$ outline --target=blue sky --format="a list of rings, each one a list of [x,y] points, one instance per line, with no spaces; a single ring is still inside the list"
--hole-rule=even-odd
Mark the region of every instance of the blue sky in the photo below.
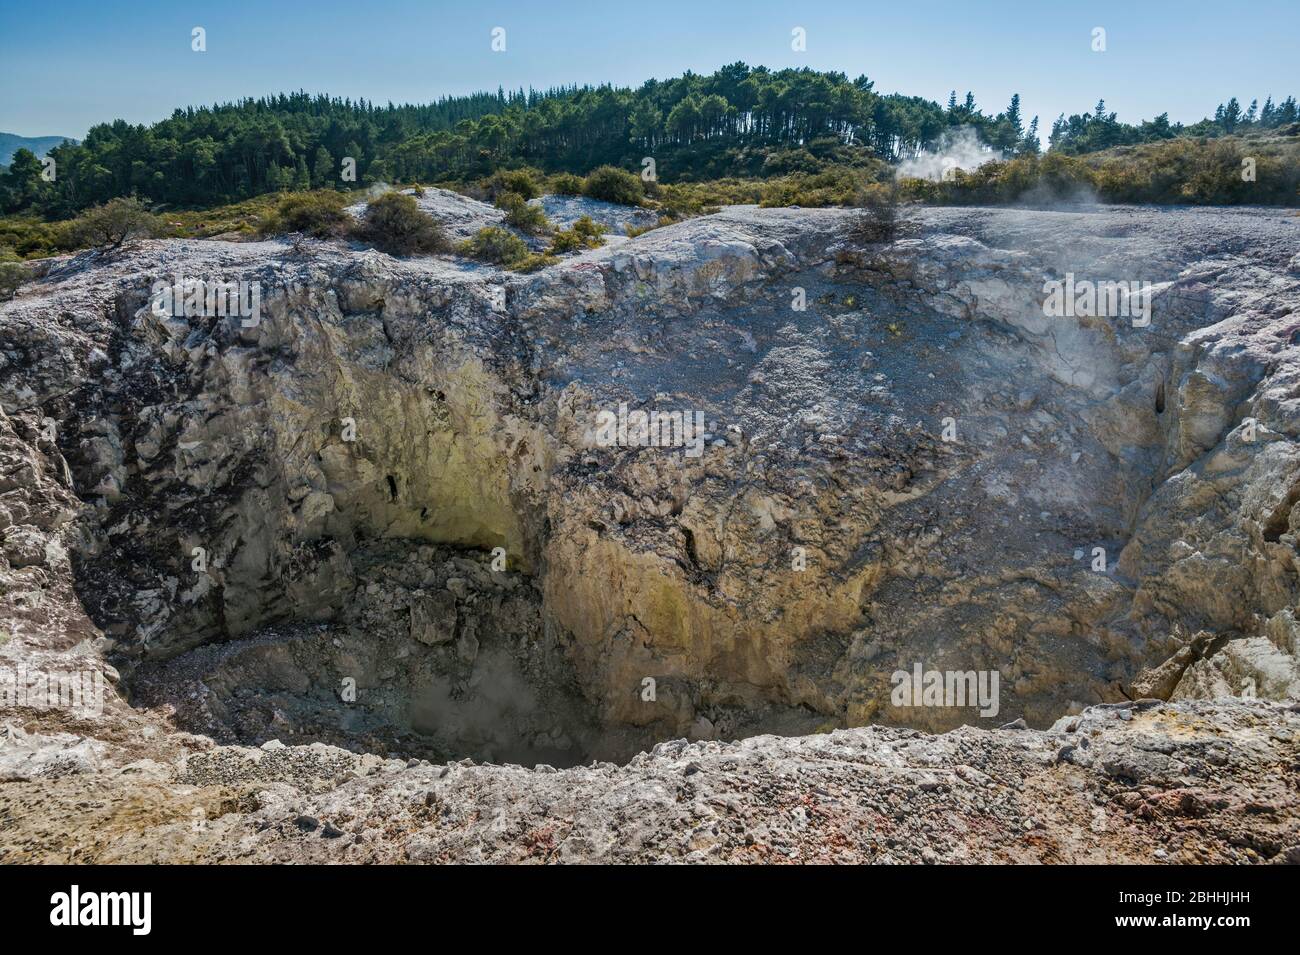
[[[873,77],[879,92],[899,91],[945,102],[949,89],[972,90],[985,112],[998,112],[1019,91],[1025,118],[1039,113],[1044,133],[1057,113],[1090,110],[1099,97],[1130,122],[1167,110],[1173,120],[1196,121],[1233,94],[1244,100],[1300,94],[1295,3],[1258,0],[1235,6],[1201,0],[1129,2],[993,2],[926,0],[908,3],[632,0],[507,2],[230,0],[216,3],[6,0],[0,10],[0,130],[26,135],[83,135],[91,124],[116,118],[142,123],[167,117],[174,107],[300,89],[375,100],[419,102],[471,90],[604,82],[636,86],[645,78],[711,71],[734,60],[777,68],[802,65]],[[207,29],[207,53],[191,52],[190,35],[196,25]],[[807,52],[791,51],[790,30],[799,25],[807,31]],[[490,30],[506,27],[506,53],[490,51]],[[1091,31],[1106,28],[1107,52],[1091,51]]]

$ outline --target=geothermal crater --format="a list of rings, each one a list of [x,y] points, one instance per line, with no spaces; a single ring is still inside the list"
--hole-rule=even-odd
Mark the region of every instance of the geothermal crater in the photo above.
[[[104,667],[131,706],[220,745],[331,744],[360,754],[566,767],[597,760],[624,761],[664,740],[797,736],[872,723],[934,731],[1017,721],[1039,729],[1098,704],[1221,697],[1296,698],[1300,467],[1300,219],[1278,210],[918,210],[892,243],[859,242],[852,211],[733,208],[585,253],[531,276],[439,259],[402,260],[335,243],[168,241],[60,260],[0,314],[6,483],[1,501],[11,652]],[[154,283],[256,282],[261,294],[257,319],[154,310]],[[1069,280],[1140,282],[1151,297],[1148,315],[1048,314],[1045,288]],[[915,670],[997,675],[997,705],[898,705],[894,675]],[[637,440],[637,411],[704,427]]]
[[[583,256],[533,278],[323,246],[295,254],[280,244],[157,243],[104,264],[83,258],[55,267],[50,295],[19,312],[46,341],[22,382],[55,421],[83,508],[72,576],[137,704],[174,706],[181,725],[225,741],[322,740],[380,752],[563,764],[629,755],[665,737],[724,738],[880,722],[939,729],[979,720],[972,708],[890,706],[891,673],[924,669],[999,672],[1000,717],[1041,725],[1090,703],[1123,700],[1137,672],[1172,655],[1202,627],[1249,635],[1284,607],[1241,579],[1235,601],[1208,580],[1187,580],[1186,562],[1211,560],[1178,526],[1207,453],[1244,485],[1261,470],[1259,526],[1215,528],[1288,568],[1282,536],[1295,495],[1294,445],[1267,421],[1252,447],[1240,435],[1274,356],[1292,343],[1258,325],[1289,322],[1296,280],[1284,250],[1297,229],[1282,213],[928,212],[891,245],[853,242],[846,212],[737,209]],[[158,282],[256,282],[261,292],[259,321],[154,310],[148,291]],[[1148,315],[1045,315],[1045,290],[1068,273],[1070,281],[1131,281],[1153,287]],[[637,438],[637,412],[702,421],[705,429]],[[62,300],[108,287],[95,315]],[[623,420],[614,445],[596,435],[601,413]]]

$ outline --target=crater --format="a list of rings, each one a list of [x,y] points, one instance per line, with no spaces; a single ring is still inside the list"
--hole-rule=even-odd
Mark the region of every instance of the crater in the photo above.
[[[875,723],[929,730],[1023,720],[1037,728],[1091,704],[1129,700],[1135,680],[1203,629],[1244,632],[1252,613],[1275,614],[1283,587],[1224,572],[1208,584],[1197,561],[1213,534],[1197,524],[1207,457],[1225,442],[1269,367],[1247,348],[1185,344],[1205,324],[1206,302],[1176,288],[1199,280],[1186,255],[1132,253],[1145,230],[1099,226],[1086,253],[1099,265],[1134,261],[1159,288],[1149,329],[1116,318],[1053,316],[1044,308],[1043,279],[1061,273],[1060,243],[1022,243],[1025,234],[1062,227],[1054,213],[1003,212],[978,219],[977,239],[962,232],[975,213],[929,212],[898,242],[862,246],[840,210],[735,210],[674,226],[532,276],[509,277],[508,312],[492,309],[485,277],[394,260],[366,272],[339,248],[310,263],[266,249],[194,249],[190,270],[264,282],[262,323],[254,330],[223,321],[158,319],[144,305],[159,246],[117,265],[115,309],[86,338],[119,359],[102,389],[47,401],[82,504],[72,570],[79,599],[104,634],[132,705],[168,712],[176,725],[224,743],[319,742],[400,758],[571,766],[596,760],[624,761],[663,740],[795,735]],[[899,702],[897,677],[917,671],[996,676],[997,704]],[[1248,517],[1216,517],[1250,547],[1286,543],[1294,488]],[[629,413],[676,423],[652,441],[627,430]],[[1245,449],[1230,461],[1244,487],[1260,480]],[[602,414],[619,423],[613,441],[597,438]],[[1272,581],[1291,578],[1269,551]],[[1019,247],[1000,247],[999,222]]]

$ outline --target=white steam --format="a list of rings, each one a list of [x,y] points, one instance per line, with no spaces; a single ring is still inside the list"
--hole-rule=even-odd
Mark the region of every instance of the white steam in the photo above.
[[[952,177],[953,170],[960,169],[968,173],[988,162],[1002,158],[999,152],[981,143],[976,132],[971,127],[961,127],[944,133],[933,151],[923,151],[916,157],[900,164],[896,171],[896,178],[916,178],[937,181]]]

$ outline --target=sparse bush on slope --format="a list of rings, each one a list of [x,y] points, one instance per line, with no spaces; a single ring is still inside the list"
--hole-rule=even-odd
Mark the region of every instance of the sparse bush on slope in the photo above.
[[[611,166],[603,166],[594,170],[587,176],[583,186],[583,194],[587,197],[629,206],[639,206],[644,198],[644,188],[640,178],[624,170]]]
[[[346,234],[354,224],[352,218],[345,209],[348,198],[346,194],[330,191],[319,191],[308,193],[293,193],[283,198],[278,205],[275,215],[262,230],[269,234],[280,234],[296,232],[318,238],[330,238]]]
[[[0,300],[7,300],[13,298],[18,288],[28,277],[27,268],[20,263],[12,261],[0,261]]]
[[[133,239],[157,235],[161,230],[160,222],[139,199],[132,197],[113,199],[88,211],[70,223],[67,235],[70,244],[77,246],[90,246],[104,248],[116,248]]]
[[[510,266],[523,260],[530,254],[526,243],[508,229],[492,226],[481,229],[470,239],[460,245],[458,251],[470,257],[498,265]]]
[[[449,251],[449,244],[438,222],[421,210],[413,197],[395,192],[389,192],[370,202],[362,220],[355,233],[357,237],[392,255],[428,254]]]
[[[603,243],[604,228],[589,217],[584,215],[574,222],[569,229],[555,231],[549,252],[554,255],[600,247]]]
[[[542,194],[542,188],[538,180],[540,174],[535,175],[530,169],[499,170],[484,183],[486,193],[494,202],[498,202],[503,194],[512,193],[520,196],[525,200],[535,198]]]
[[[582,177],[568,173],[562,173],[550,178],[550,189],[553,194],[577,196],[582,195],[584,183]]]
[[[551,231],[552,227],[541,206],[530,205],[524,196],[513,192],[505,192],[498,197],[496,205],[507,212],[505,223],[531,234],[541,234]]]
[[[895,186],[874,185],[863,190],[856,203],[863,209],[856,218],[852,227],[852,236],[856,241],[864,243],[892,243],[898,236],[900,228],[899,201],[899,189]]]

